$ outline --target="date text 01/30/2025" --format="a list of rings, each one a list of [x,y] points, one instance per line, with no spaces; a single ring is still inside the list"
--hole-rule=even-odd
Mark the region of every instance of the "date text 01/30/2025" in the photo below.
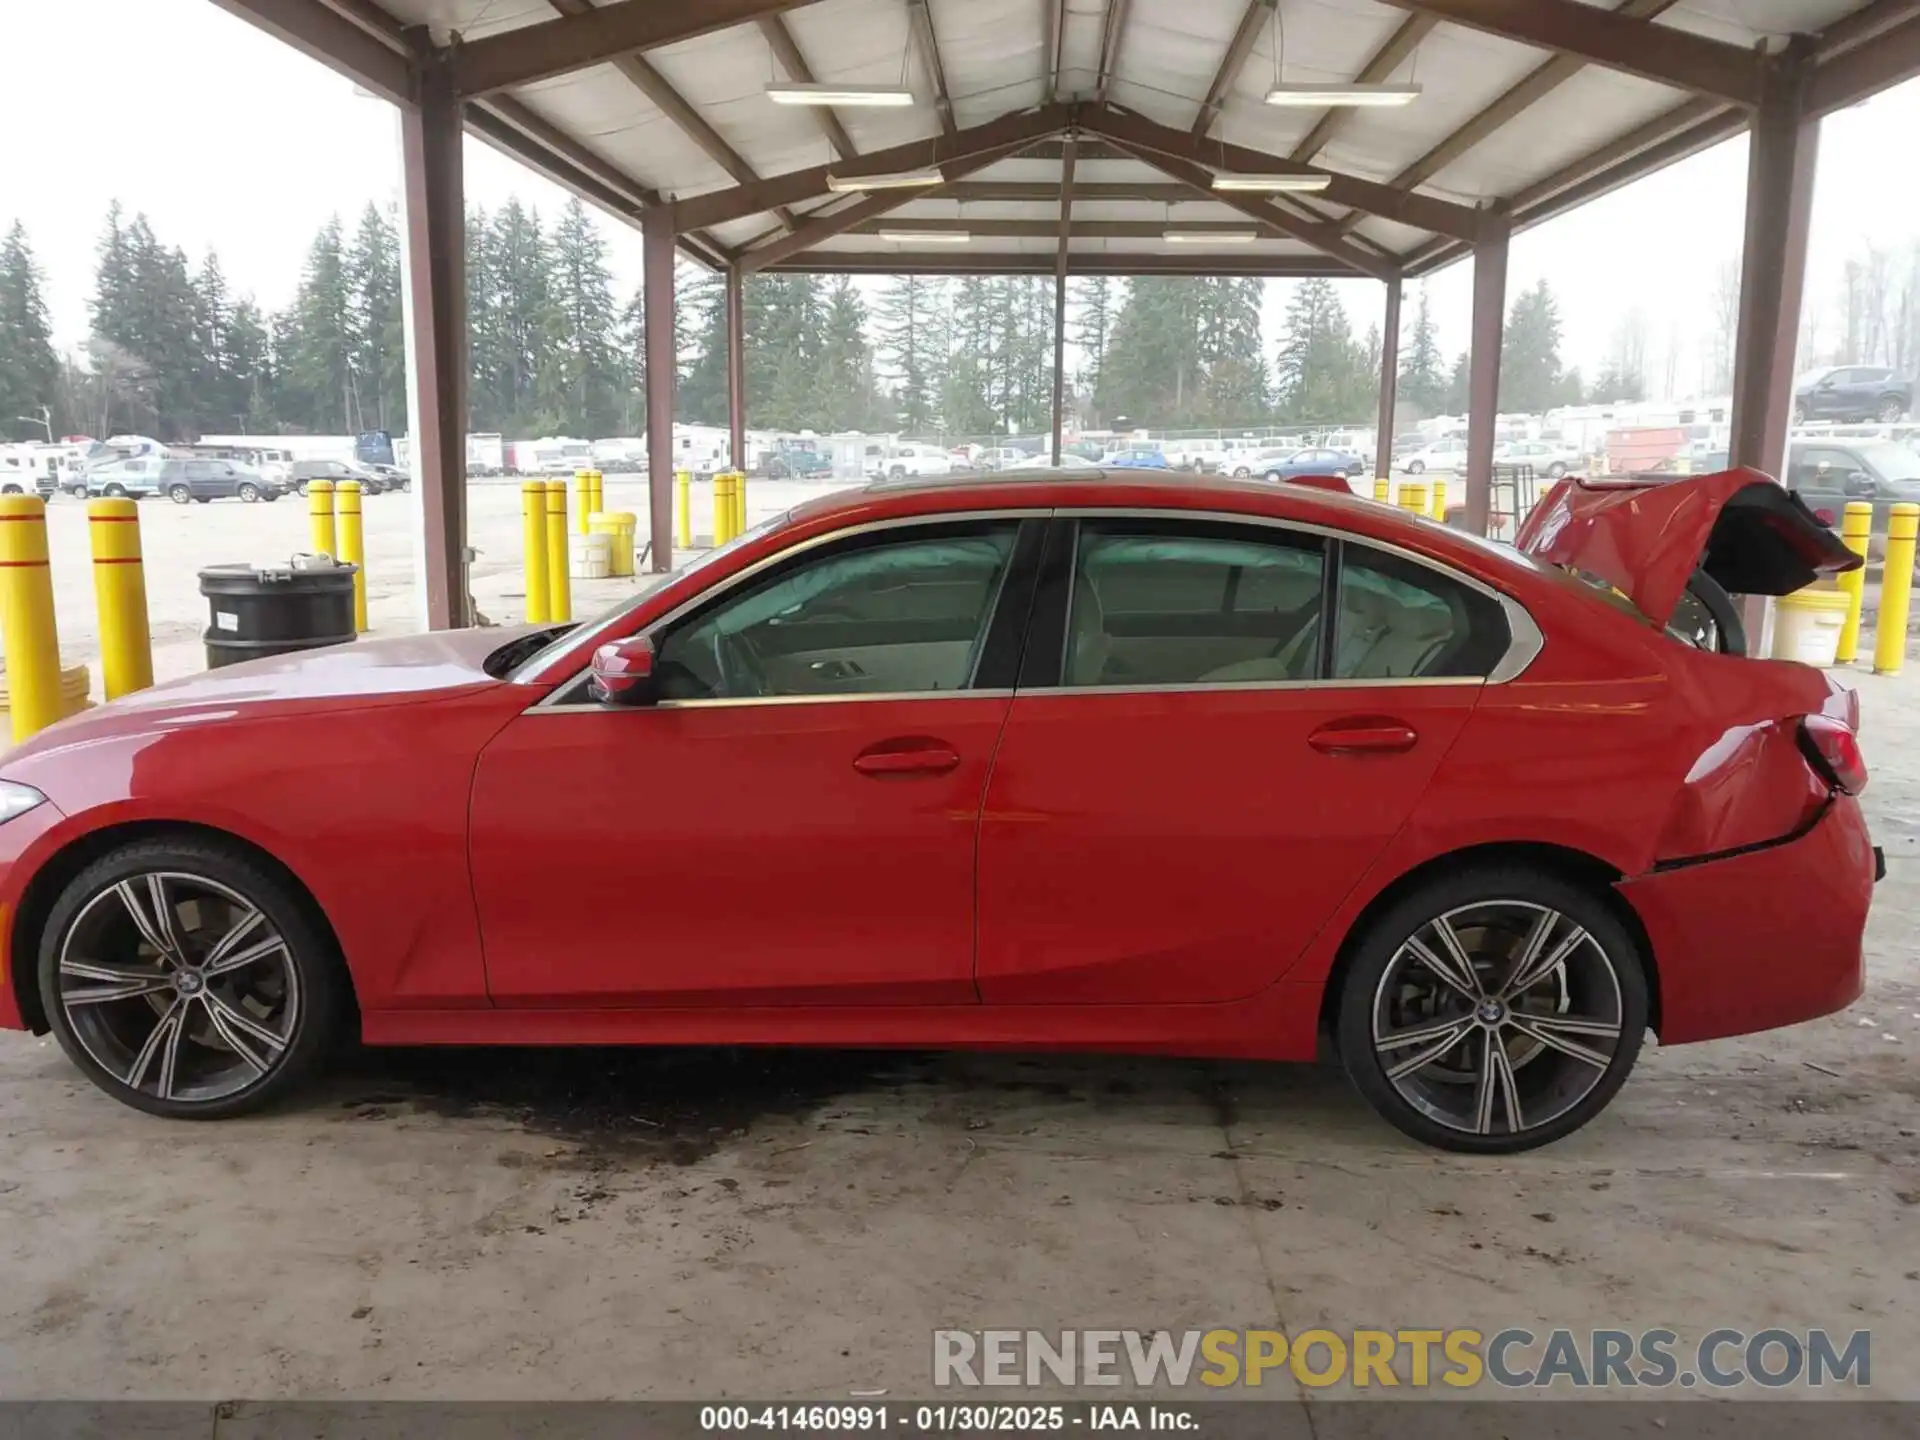
[[[1148,1404],[925,1404],[876,1402],[849,1404],[714,1405],[701,1407],[699,1429],[719,1433],[764,1430],[817,1431],[851,1433],[897,1430],[908,1432],[993,1432],[1024,1433],[1078,1429],[1192,1432],[1200,1427],[1192,1406]]]

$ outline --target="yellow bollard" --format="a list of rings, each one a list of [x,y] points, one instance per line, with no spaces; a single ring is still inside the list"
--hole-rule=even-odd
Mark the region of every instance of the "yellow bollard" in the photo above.
[[[691,509],[691,473],[685,470],[674,472],[674,485],[676,524],[676,544],[683,550],[691,548],[693,543]]]
[[[525,574],[525,621],[539,625],[549,620],[550,590],[546,531],[547,487],[543,480],[528,480],[522,484],[524,570]]]
[[[584,469],[576,472],[574,477],[575,499],[577,510],[577,523],[580,535],[589,533],[589,518],[593,511],[593,471]]]
[[[604,474],[596,468],[590,471],[591,503],[591,514],[605,513]]]
[[[4,641],[7,686],[13,741],[21,743],[68,712],[61,691],[62,678],[49,561],[44,502],[38,496],[0,495],[0,636]]]
[[[1399,490],[1399,507],[1415,515],[1423,515],[1427,514],[1428,494],[1427,487],[1423,482],[1402,481]]]
[[[364,634],[368,628],[363,518],[360,482],[348,480],[339,482],[334,488],[335,516],[339,552],[336,558],[341,564],[354,566],[353,584],[355,631]]]
[[[1876,624],[1874,673],[1892,676],[1900,672],[1906,648],[1907,622],[1915,559],[1916,535],[1920,533],[1920,504],[1901,502],[1891,506],[1879,609]]]
[[[1865,572],[1864,567],[1836,576],[1837,585],[1848,597],[1849,605],[1836,652],[1836,663],[1852,663],[1857,656],[1863,597]],[[1873,508],[1869,502],[1855,501],[1846,503],[1843,517],[1842,538],[1849,549],[1864,558],[1868,553]]]
[[[745,472],[736,470],[733,474],[733,490],[735,502],[735,522],[732,533],[737,536],[749,528],[747,516],[747,493],[748,479]]]
[[[1391,482],[1388,476],[1376,475],[1373,484],[1373,499],[1380,503],[1391,503]]]
[[[333,482],[322,479],[311,481],[308,490],[312,547],[314,552],[338,558],[334,511]]]
[[[128,498],[105,498],[90,501],[87,508],[99,626],[103,688],[108,701],[153,685],[150,629],[137,504]]]
[[[1435,480],[1432,485],[1432,501],[1431,516],[1437,521],[1445,523],[1448,498],[1448,483],[1443,480]]]
[[[731,538],[731,526],[734,512],[732,496],[732,473],[727,471],[718,471],[712,477],[713,543],[715,547],[723,545]]]
[[[567,515],[567,486],[565,480],[555,480],[547,482],[547,574],[549,591],[548,620],[552,622],[570,622],[572,618],[570,583],[569,531]]]

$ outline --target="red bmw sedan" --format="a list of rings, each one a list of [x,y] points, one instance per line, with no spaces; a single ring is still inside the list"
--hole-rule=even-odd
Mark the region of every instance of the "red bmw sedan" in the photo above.
[[[1064,1048],[1309,1061],[1327,1046],[1382,1116],[1422,1142],[1467,1151],[1514,1151],[1562,1137],[1597,1115],[1626,1079],[1648,1029],[1672,1044],[1787,1025],[1845,1007],[1862,989],[1862,934],[1879,862],[1855,798],[1864,784],[1855,699],[1814,668],[1748,657],[1729,593],[1781,594],[1859,562],[1783,488],[1737,470],[1653,487],[1558,486],[1509,549],[1322,486],[1053,472],[874,487],[810,503],[753,530],[595,623],[533,631],[480,630],[360,643],[237,666],[158,687],[60,723],[0,760],[0,1025],[49,1031],[102,1090],[157,1115],[217,1118],[258,1107],[308,1079],[349,1026],[371,1045],[629,1043]]]

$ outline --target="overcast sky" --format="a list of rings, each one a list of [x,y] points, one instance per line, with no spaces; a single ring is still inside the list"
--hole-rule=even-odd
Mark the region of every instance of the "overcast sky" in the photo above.
[[[370,200],[397,200],[399,169],[395,112],[329,70],[203,0],[0,0],[0,54],[10,58],[0,101],[8,136],[0,148],[0,228],[23,218],[46,275],[58,344],[75,346],[83,336],[97,239],[109,199],[148,215],[158,236],[198,257],[210,246],[218,251],[231,287],[275,309],[291,298],[309,240],[330,213],[352,217]],[[1693,337],[1705,333],[1716,271],[1738,251],[1747,144],[1741,138],[1517,237],[1510,258],[1509,296],[1545,275],[1561,299],[1566,359],[1593,374],[1606,357],[1623,312],[1637,304],[1649,316],[1649,365],[1658,374],[1670,332],[1682,336],[1682,388],[1699,374]],[[1868,242],[1904,246],[1920,233],[1920,187],[1896,179],[1912,173],[1913,138],[1920,135],[1920,81],[1828,119],[1823,132],[1813,239],[1813,306],[1828,305],[1841,261]],[[468,197],[491,208],[515,192],[551,211],[566,201],[564,192],[481,144],[467,141]],[[1467,345],[1470,267],[1462,263],[1426,283],[1449,356]],[[639,233],[609,221],[615,271],[623,294],[639,280]],[[1380,285],[1341,282],[1358,333],[1381,314]],[[1269,294],[1269,338],[1286,294],[1277,282]]]

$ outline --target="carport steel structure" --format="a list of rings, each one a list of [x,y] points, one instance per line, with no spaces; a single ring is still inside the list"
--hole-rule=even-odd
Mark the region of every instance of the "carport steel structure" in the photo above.
[[[464,452],[467,392],[462,136],[469,131],[643,232],[652,568],[670,569],[674,328],[673,263],[680,252],[726,276],[732,457],[745,459],[741,283],[752,272],[1051,274],[1055,277],[1053,451],[1060,452],[1066,278],[1077,273],[1373,277],[1386,286],[1377,466],[1389,462],[1402,285],[1463,258],[1473,263],[1467,519],[1487,528],[1510,236],[1745,130],[1750,150],[1732,410],[1732,460],[1778,473],[1786,436],[1820,118],[1920,72],[1919,0],[1062,0],[213,0],[401,107],[429,623],[468,624]],[[763,93],[770,83],[911,87],[912,107],[781,109]],[[1341,86],[1415,82],[1419,97],[1396,109],[1267,105],[1275,84]],[[1217,175],[1314,177],[1318,190],[1272,194],[1214,189]],[[935,168],[941,183],[847,193],[848,180]]]

